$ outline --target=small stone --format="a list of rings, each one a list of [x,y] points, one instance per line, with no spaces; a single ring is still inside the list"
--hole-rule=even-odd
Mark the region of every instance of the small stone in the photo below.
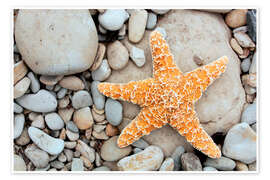
[[[14,171],[26,171],[26,165],[23,159],[24,158],[22,158],[19,156],[15,154],[14,155]]]
[[[241,32],[246,33],[247,31],[247,26],[243,26],[233,29],[232,33],[233,31],[233,34],[239,32]]]
[[[256,9],[251,9],[253,10],[249,10],[247,13],[247,24],[248,34],[255,43],[256,41],[256,31],[257,33],[256,28]]]
[[[157,15],[154,13],[150,13],[152,12],[148,13],[148,16],[146,25],[146,29],[151,30],[155,28],[157,21]]]
[[[15,140],[16,144],[17,144],[21,146],[27,145],[30,141],[30,138],[28,134],[27,129],[25,126],[20,136]]]
[[[63,128],[64,126],[64,122],[61,118],[57,113],[50,113],[46,115],[45,116],[45,121],[48,127],[52,130],[59,130]]]
[[[119,31],[118,36],[125,36],[126,34],[127,25],[125,24],[124,24]]]
[[[24,95],[28,89],[30,85],[31,81],[28,77],[25,77],[19,81],[14,87],[14,99],[15,99]]]
[[[236,40],[237,39],[232,38],[230,42],[230,44],[232,48],[236,53],[240,55],[244,53],[243,50]]]
[[[79,129],[84,130],[89,128],[92,127],[93,123],[94,123],[93,119],[92,114],[89,107],[86,107],[75,111],[73,118],[74,123],[76,124]]]
[[[149,145],[147,142],[142,139],[140,139],[131,144],[133,147],[138,147],[136,148],[144,149],[148,147]]]
[[[162,164],[159,170],[160,171],[173,171],[174,167],[174,160],[171,158],[169,157],[165,159]]]
[[[228,158],[221,156],[223,157],[221,157],[217,159],[207,158],[208,159],[204,162],[204,166],[208,166],[213,167],[219,170],[226,171],[231,171],[235,168],[236,164],[234,161]]]
[[[58,92],[62,87],[58,84],[56,84],[53,90],[54,92]]]
[[[40,82],[41,82],[46,85],[51,86],[52,86],[56,85],[59,81],[63,79],[64,76],[63,75],[55,76],[49,76],[44,75],[40,76]]]
[[[93,129],[95,131],[98,133],[102,132],[106,127],[105,125],[94,124]]]
[[[95,158],[95,163],[97,167],[101,166],[102,161],[99,154],[96,152],[95,155],[96,155]]]
[[[93,107],[92,112],[93,118],[95,121],[96,122],[103,122],[105,119],[105,114],[98,114],[94,109]]]
[[[24,114],[18,114],[14,116],[14,139],[18,138],[22,133],[23,131],[25,120]]]
[[[136,65],[136,66],[141,67],[145,64],[146,61],[144,51],[141,49],[134,46],[133,46],[130,51],[130,57]]]
[[[116,100],[114,100],[110,98],[108,98],[105,104],[105,113],[107,121],[111,124],[115,126],[117,126],[121,123],[122,119],[123,108],[121,103]]]
[[[108,167],[104,166],[100,166],[100,167],[95,168],[91,171],[111,171]]]
[[[24,152],[27,158],[33,163],[36,168],[44,168],[48,165],[49,161],[49,157],[48,153],[37,148],[35,145],[31,144],[32,145],[28,145]]]
[[[207,166],[203,168],[203,171],[218,171],[216,168],[208,166]]]
[[[93,131],[92,133],[93,137],[97,138],[95,139],[107,140],[109,138],[104,131],[99,132]]]
[[[17,103],[25,108],[35,112],[48,112],[55,111],[55,110],[57,106],[57,101],[56,99],[49,91],[45,90],[42,89],[35,94],[27,94],[21,97],[16,99]]]
[[[110,171],[119,171],[118,167],[117,166],[117,161],[105,161],[104,163],[103,161],[103,166],[105,166],[109,168],[110,169],[112,170]]]
[[[72,161],[73,155],[73,151],[69,149],[64,149],[64,154],[66,158],[67,162],[68,162]]]
[[[92,134],[92,127],[90,128],[85,130],[85,137],[88,139],[90,139]],[[92,145],[91,147],[93,147]],[[90,145],[91,145],[91,144],[90,143]]]
[[[93,98],[93,102],[94,102],[96,108],[99,109],[104,109],[105,103],[105,96],[99,92],[98,88],[98,84],[101,82],[97,81],[93,81],[91,84],[91,93]]]
[[[106,50],[106,46],[104,44],[100,43],[98,45],[98,50],[96,55],[95,58],[94,62],[90,69],[92,71],[96,71],[94,70],[98,69],[101,64],[105,54]]]
[[[22,113],[23,112],[23,108],[19,105],[17,103],[13,102],[14,106],[13,109],[14,107],[14,113]]]
[[[90,147],[82,141],[80,140],[76,141],[78,142],[76,148],[76,150],[80,152],[81,155],[85,157],[92,163],[95,161],[95,151],[94,149]]]
[[[255,47],[255,44],[254,43],[246,33],[240,32],[236,32],[238,33],[234,33],[234,36],[236,40],[237,40],[241,47],[248,48],[252,47],[251,48]]]
[[[31,124],[31,126],[41,129],[44,129],[45,127],[45,123],[44,119],[42,115],[37,115],[34,119],[34,120]]]
[[[99,31],[103,34],[106,34],[107,32],[107,30],[102,27],[100,23],[98,26]]]
[[[129,18],[129,14],[123,9],[107,9],[103,14],[99,14],[98,19],[99,22],[102,26],[103,27],[108,30],[113,31],[119,30],[123,25],[125,21]]]
[[[257,164],[256,161],[248,165],[248,170],[251,171],[256,171]]]
[[[256,67],[256,63],[257,61],[256,57],[257,57],[256,54],[258,53],[255,52],[252,58],[252,62],[250,67],[249,70],[250,75],[252,73],[256,73],[257,72]]]
[[[74,149],[76,147],[77,143],[75,142],[69,142],[65,141],[64,146],[66,148],[70,149]]]
[[[144,34],[146,26],[147,20],[147,11],[143,9],[137,9],[133,11],[132,11],[129,19],[128,30],[128,38],[131,42],[136,43],[138,43],[142,38]]]
[[[141,149],[139,148],[134,148],[133,150],[134,154],[138,153],[144,150]]]
[[[75,133],[78,133],[79,131],[79,130],[76,125],[75,125],[73,121],[68,121],[66,125],[66,128]]]
[[[232,28],[236,28],[241,26],[246,25],[246,15],[248,10],[246,9],[236,9],[231,11],[226,15],[225,20],[226,24],[230,27]]]
[[[241,66],[242,72],[248,72],[251,64],[250,58],[248,58],[244,59],[241,63]]]
[[[92,110],[96,113],[100,115],[104,114],[105,110],[103,109],[97,109],[94,103],[93,108]]]
[[[52,91],[54,88],[54,86],[48,85],[47,84],[45,88],[50,91]]]
[[[181,155],[185,152],[185,150],[183,146],[178,146],[174,151],[171,156],[174,161],[174,171],[176,171],[180,170],[181,166],[181,161],[180,163],[181,158],[180,160]]]
[[[256,103],[252,103],[254,104],[249,104],[244,110],[242,114],[241,121],[241,122],[245,122],[249,124],[250,125],[256,123]]]
[[[92,99],[90,95],[87,91],[83,90],[81,90],[75,93],[74,94],[71,100],[72,100],[72,106],[76,109],[84,108],[92,105],[93,103]]]
[[[237,161],[236,162],[236,167],[235,167],[237,171],[248,171],[248,166],[245,164],[241,162]]]
[[[60,169],[64,167],[64,166],[63,162],[62,162],[55,160],[56,161],[52,161],[50,164],[50,166],[56,168],[56,169]]]
[[[112,126],[112,125],[108,123],[106,127],[106,131],[105,131],[107,136],[115,136],[119,134],[119,131],[117,127],[116,126]]]
[[[84,171],[83,162],[81,159],[77,158],[73,158],[72,160],[71,171]]]
[[[222,150],[222,152],[225,156],[233,159],[238,160],[246,164],[252,163],[252,162],[256,161],[256,141],[257,137],[256,134],[250,127],[247,123],[243,122],[242,123],[234,125],[228,132],[225,138],[224,143]]]
[[[74,108],[63,108],[65,109],[60,109],[59,108],[58,113],[64,121],[66,124],[69,120],[70,121],[74,111]]]
[[[243,54],[239,54],[239,56],[238,54],[239,58],[244,59],[248,57],[250,52],[249,48],[243,48]]]
[[[29,136],[31,139],[38,147],[52,155],[56,155],[62,152],[64,148],[64,142],[63,140],[54,138],[45,133],[37,128],[33,127],[29,127],[28,132]]]
[[[44,168],[35,168],[35,171],[48,171],[50,168],[50,164],[49,164]]]
[[[189,153],[185,153],[181,155],[181,160],[182,168],[186,171],[202,171],[202,166],[200,160],[195,154],[191,153],[187,152]]]
[[[69,140],[71,141],[75,141],[79,139],[79,133],[75,133],[67,129],[66,132],[66,134]]]
[[[60,139],[65,140],[66,138],[66,132],[65,128],[63,128],[60,133],[59,138]]]
[[[69,89],[75,91],[82,90],[84,89],[84,85],[83,81],[79,78],[75,76],[66,76],[61,80],[59,81],[59,85],[63,87],[64,88]]]
[[[199,66],[202,66],[204,63],[203,59],[199,56],[198,55],[194,55],[193,57],[193,61]]]
[[[28,70],[28,69],[24,63],[23,61],[19,61],[18,63],[14,64],[14,80],[13,84],[15,84],[20,80],[27,74]]]
[[[126,157],[120,160],[117,164],[119,170],[124,171],[153,171],[159,169],[160,165],[161,166],[164,156],[163,152],[162,151],[159,147],[155,146],[149,146],[143,151],[133,155],[129,156]]]
[[[116,161],[128,155],[132,150],[131,146],[128,146],[123,148],[119,148],[117,144],[117,140],[118,136],[115,136],[105,141],[101,148],[101,156],[103,160],[108,161]]]
[[[92,168],[93,166],[93,165],[90,160],[83,156],[80,156],[80,158],[83,162],[83,165],[87,168]]]
[[[66,94],[67,93],[67,89],[65,88],[61,88],[57,93],[57,97],[58,99],[62,99]]]
[[[35,74],[33,72],[29,72],[27,75],[28,77],[31,81],[30,88],[33,93],[37,93],[40,89],[40,83],[37,78]]]
[[[110,75],[111,74],[111,70],[109,66],[108,61],[105,59],[104,59],[99,67],[100,68],[98,68],[94,71],[92,71],[92,76],[93,80],[98,81],[103,81],[107,79]]]
[[[129,55],[128,51],[124,45],[119,41],[118,40],[111,43],[109,44],[107,48],[107,56],[108,62],[111,68],[115,70],[119,70],[124,68],[127,64],[129,59]]]
[[[69,97],[67,96],[65,96],[65,97],[59,100],[58,103],[58,107],[61,108],[65,108],[69,105],[70,101]]]
[[[163,15],[170,11],[170,9],[150,9],[155,13],[161,15]]]

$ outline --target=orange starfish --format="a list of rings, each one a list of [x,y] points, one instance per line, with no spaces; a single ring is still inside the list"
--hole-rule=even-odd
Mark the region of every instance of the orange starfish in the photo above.
[[[148,134],[152,131],[163,126],[168,123],[174,128],[192,144],[197,149],[212,158],[217,158],[221,157],[221,153],[219,149],[208,134],[203,129],[199,122],[199,120],[194,109],[195,102],[199,100],[206,88],[225,71],[228,62],[228,58],[224,56],[209,64],[198,68],[193,71],[183,74],[173,61],[173,56],[170,52],[169,48],[162,36],[159,32],[155,31],[151,33],[150,42],[152,52],[153,64],[153,78],[151,78],[139,81],[132,81],[126,84],[104,83],[100,83],[98,87],[99,91],[105,95],[115,99],[119,99],[132,102],[141,106],[142,110],[134,120],[123,130],[118,139],[117,143],[120,148],[127,146],[137,140],[141,137]]]

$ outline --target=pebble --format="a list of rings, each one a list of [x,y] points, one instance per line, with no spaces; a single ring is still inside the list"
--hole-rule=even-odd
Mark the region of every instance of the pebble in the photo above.
[[[254,131],[255,133],[257,131],[257,127],[256,123],[252,125],[251,126],[251,127]]]
[[[58,159],[59,161],[64,163],[65,162],[67,161],[67,158],[63,152],[58,156]]]
[[[187,152],[188,153],[183,153],[181,156],[181,162],[183,170],[188,171],[202,171],[202,166],[200,160],[195,154]]]
[[[17,103],[13,102],[14,107],[13,105],[14,110],[13,108],[14,112],[15,113],[22,113],[23,112],[23,108],[19,105]]]
[[[133,46],[130,51],[130,57],[136,65],[136,66],[141,67],[145,64],[146,61],[144,51],[141,49],[134,46]]]
[[[84,171],[83,161],[79,158],[73,158],[72,160],[71,171]]]
[[[18,138],[22,133],[23,131],[25,120],[24,114],[18,114],[14,116],[14,139]]]
[[[83,81],[79,78],[75,76],[66,76],[61,80],[59,81],[59,85],[63,87],[64,88],[69,89],[75,91],[82,90],[84,89],[84,85]]]
[[[148,13],[148,16],[146,25],[146,29],[151,30],[155,28],[157,21],[157,15],[154,13],[150,13],[152,12]]]
[[[225,156],[233,159],[238,160],[246,164],[253,163],[256,159],[256,141],[257,137],[256,134],[250,127],[247,123],[243,122],[242,123],[234,125],[228,132],[225,138],[224,143],[222,150],[222,152]]]
[[[57,160],[53,161],[50,163],[51,168],[52,167],[58,169],[60,169],[64,167],[64,163]]]
[[[247,31],[247,26],[243,26],[233,29],[232,33],[233,31],[233,34],[239,32],[241,32],[246,33]]]
[[[102,34],[106,34],[107,32],[107,30],[102,27],[100,23],[98,27],[99,30]]]
[[[79,130],[76,125],[75,125],[73,121],[68,121],[66,125],[66,128],[75,133],[78,133],[79,131]]]
[[[48,85],[47,84],[45,88],[48,90],[51,91],[54,89],[54,86]],[[51,93],[52,93],[53,92],[51,92]]]
[[[18,14],[15,25],[15,36],[16,44],[24,60],[27,64],[36,74],[49,75],[63,75],[79,73],[89,69],[94,60],[98,44],[97,31],[93,20],[88,9],[65,10],[53,9],[48,10],[44,9],[35,10],[29,9],[22,9]],[[37,26],[38,24],[40,28],[28,28]]]
[[[163,15],[170,11],[170,9],[150,9],[155,13],[161,15]]]
[[[127,48],[119,41],[117,40],[112,43],[110,43],[107,47],[107,56],[108,62],[111,68],[115,70],[119,70],[124,68],[127,64],[129,59],[129,54]]]
[[[203,171],[218,171],[216,168],[208,166],[207,166],[203,168]]]
[[[31,81],[30,88],[33,93],[37,93],[40,89],[40,83],[37,78],[37,77],[33,72],[29,72],[27,75],[28,77]]]
[[[74,149],[76,147],[77,143],[75,142],[71,142],[65,141],[64,143],[64,147],[70,149]]]
[[[134,154],[138,153],[144,150],[141,149],[139,148],[134,148],[133,150]]]
[[[257,165],[256,161],[248,165],[249,172],[250,171],[256,171],[257,167],[256,169]]]
[[[29,160],[33,163],[36,168],[44,168],[48,165],[49,161],[49,157],[48,153],[36,147],[35,145],[31,144],[32,145],[28,145],[24,152],[24,153]]]
[[[95,161],[95,150],[82,141],[80,140],[78,140],[77,143],[76,150],[80,152],[80,154],[86,158],[92,163]]]
[[[15,99],[24,95],[28,89],[30,85],[31,81],[28,77],[25,77],[19,81],[14,87],[14,99]]]
[[[25,65],[23,61],[19,61],[18,63],[14,64],[14,80],[13,84],[15,84],[20,80],[27,74],[28,70],[27,66]]]
[[[252,73],[256,73],[257,72],[256,67],[256,61],[257,63],[256,54],[257,54],[256,51],[252,58],[252,62],[250,67],[249,70],[250,75]]]
[[[99,14],[98,19],[99,22],[102,26],[103,27],[108,30],[113,31],[119,30],[123,25],[125,21],[129,18],[129,14],[123,9],[107,9],[103,14]]]
[[[119,131],[117,127],[116,126],[112,126],[109,122],[106,127],[106,130],[105,131],[107,136],[115,136],[119,134]]]
[[[174,167],[174,160],[170,157],[169,157],[165,159],[162,164],[159,170],[160,171],[173,171]]]
[[[92,74],[92,79],[95,81],[103,81],[107,79],[110,75],[111,74],[111,70],[107,60],[105,59],[104,59],[99,67],[100,68],[98,68],[94,71],[92,71],[91,76]]]
[[[14,155],[14,171],[26,171],[26,165],[23,159],[24,158],[22,158],[19,156],[15,154]]]
[[[42,115],[37,115],[34,119],[34,120],[31,124],[31,126],[41,129],[44,129],[45,127],[45,123],[44,119]]]
[[[105,103],[105,96],[99,92],[98,88],[98,84],[101,82],[97,81],[93,81],[91,84],[91,91],[93,99],[94,104],[97,109],[104,109]]]
[[[247,13],[247,24],[248,34],[255,43],[256,41],[256,31],[257,33],[256,28],[256,11],[254,8],[253,10],[249,10]]]
[[[125,24],[124,24],[119,31],[118,36],[120,37],[124,37],[126,34],[127,25]]]
[[[39,91],[35,94],[27,94],[21,97],[16,99],[17,103],[23,107],[29,110],[36,112],[48,112],[55,111],[55,110],[57,106],[57,101],[56,99],[49,91],[41,89],[40,91]]]
[[[106,127],[106,125],[104,125],[94,124],[93,129],[95,131],[98,133],[102,132]]]
[[[76,125],[80,130],[84,130],[89,128],[92,127],[93,123],[94,123],[91,111],[89,107],[85,107],[75,111],[73,118],[73,120]]]
[[[65,88],[61,88],[57,93],[57,97],[58,99],[62,99],[66,94],[68,90]]]
[[[247,48],[243,48],[243,54],[237,55],[240,57],[238,58],[244,59],[248,57],[250,52],[251,51]]]
[[[69,162],[72,161],[73,155],[73,151],[69,149],[64,149],[64,153],[67,161]]]
[[[124,171],[153,171],[159,169],[160,165],[161,166],[164,156],[163,152],[162,152],[161,148],[160,148],[156,146],[149,146],[143,151],[133,155],[129,156],[126,157],[120,160],[117,164],[119,170]]]
[[[101,64],[105,54],[106,50],[106,46],[104,44],[100,43],[99,42],[98,49],[97,54],[96,54],[94,62],[90,69],[91,71],[95,71]]]
[[[131,144],[133,147],[138,147],[136,148],[144,149],[148,147],[149,145],[147,142],[142,139],[140,139]]]
[[[51,76],[41,75],[40,78],[40,82],[41,82],[46,85],[50,86],[54,86],[55,85],[62,79],[63,79],[64,76],[63,75],[55,76]]]
[[[66,130],[66,134],[69,140],[71,141],[75,141],[79,139],[79,133],[75,133],[69,130]]]
[[[93,103],[92,99],[90,95],[87,91],[83,90],[81,90],[77,92],[72,96],[71,102],[72,100],[72,106],[76,109],[84,108],[92,105]]]
[[[132,150],[131,146],[128,146],[123,148],[119,148],[117,144],[117,142],[118,136],[115,136],[105,141],[101,148],[101,156],[103,160],[108,161],[116,161],[128,155]]]
[[[60,139],[54,138],[45,133],[37,128],[33,127],[29,127],[28,132],[29,135],[31,139],[38,147],[52,155],[56,155],[61,153],[63,151],[64,147],[64,141]]]
[[[96,138],[96,139],[107,140],[109,138],[106,134],[105,131],[99,132],[99,133],[95,131],[93,131],[92,134],[92,136]]]
[[[49,164],[44,168],[35,168],[35,171],[48,171],[50,168],[50,164]]]
[[[27,131],[27,127],[24,127],[24,128],[20,136],[15,140],[16,144],[22,146],[26,145],[30,142],[30,138]]]
[[[219,170],[226,171],[231,171],[235,168],[236,164],[234,161],[226,157],[222,157],[224,156],[221,157],[217,159],[207,158],[208,159],[204,162],[204,166],[210,166],[215,168]]]
[[[178,146],[174,151],[171,156],[174,161],[174,171],[176,171],[180,170],[181,166],[181,161],[180,163],[181,158],[180,160],[181,155],[185,152],[185,150],[183,146]]]
[[[234,36],[237,41],[241,47],[247,48],[251,48],[255,47],[255,44],[254,43],[246,33],[240,32],[236,32],[238,33],[234,33]]]
[[[58,92],[61,88],[62,87],[58,84],[56,84],[53,90],[54,92]]]
[[[244,110],[242,113],[241,120],[241,122],[245,122],[249,124],[250,125],[256,123],[256,103],[252,103],[254,104],[249,104]]]
[[[60,109],[59,108],[58,113],[64,121],[66,124],[69,120],[70,121],[74,111],[74,108],[63,108],[65,109]]]
[[[242,77],[242,81],[244,85],[246,84],[250,86],[255,88],[256,86],[256,82],[257,76],[256,78],[256,73],[251,73],[249,74],[243,75]]]
[[[93,164],[89,161],[90,160],[83,156],[78,157],[83,161],[83,163],[86,168],[90,168],[90,170],[93,166]]]
[[[65,96],[65,97],[59,100],[58,103],[58,108],[65,108],[69,105],[70,101],[69,96]]]
[[[64,126],[64,122],[61,118],[57,113],[48,113],[50,114],[46,114],[45,117],[45,121],[48,127],[52,130],[59,130],[63,128]]]
[[[110,98],[108,98],[105,104],[105,114],[107,121],[111,124],[115,126],[117,126],[121,123],[123,115],[122,116],[123,110],[123,108],[121,103],[116,100],[114,100]]]
[[[100,167],[95,168],[91,171],[111,171],[108,167],[104,166],[100,166]]]
[[[237,161],[236,160],[236,165],[235,169],[238,171],[248,171],[248,166],[245,164],[241,162]]]
[[[251,63],[250,58],[248,58],[244,59],[241,63],[241,67],[243,73],[244,71],[244,73],[249,71],[249,70]]]
[[[145,31],[147,20],[147,11],[143,9],[135,9],[135,10],[131,12],[131,15],[129,19],[128,26],[128,38],[131,42],[136,43],[138,43],[143,37]]]
[[[236,9],[231,11],[226,15],[225,20],[226,23],[229,27],[234,28],[235,28],[246,25],[246,19],[247,9]]]
[[[236,53],[240,55],[244,53],[242,48],[238,43],[236,40],[237,39],[232,38],[230,42],[230,44],[232,48]]]

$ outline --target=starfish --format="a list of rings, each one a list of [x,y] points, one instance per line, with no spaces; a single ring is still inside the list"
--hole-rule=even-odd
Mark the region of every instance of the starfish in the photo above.
[[[153,31],[150,36],[150,43],[153,62],[153,78],[121,84],[113,83],[100,83],[98,86],[99,91],[105,95],[114,99],[118,99],[131,102],[138,105],[142,108],[140,112],[133,121],[125,127],[118,138],[117,143],[120,148],[126,147],[150,132],[163,126],[167,123],[175,129],[195,148],[212,158],[218,158],[222,156],[219,148],[201,126],[195,111],[195,102],[199,100],[202,94],[213,81],[221,76],[221,74],[225,72],[228,62],[228,58],[224,56],[206,65],[200,67],[190,72],[184,73],[177,67],[173,60],[173,56],[170,51],[169,46],[158,31]]]

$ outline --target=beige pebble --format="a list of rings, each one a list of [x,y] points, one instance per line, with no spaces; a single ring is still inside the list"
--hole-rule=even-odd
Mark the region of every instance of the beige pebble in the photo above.
[[[14,99],[18,98],[24,95],[28,89],[30,85],[31,81],[28,77],[25,77],[19,81],[14,87]]]
[[[91,111],[89,107],[85,107],[75,111],[74,113],[73,120],[75,124],[76,124],[79,129],[84,130],[88,129],[88,128],[92,127],[93,123],[94,123]]]
[[[52,86],[56,84],[62,79],[63,79],[64,76],[63,75],[55,76],[49,76],[43,75],[41,76],[40,77],[40,82],[41,82],[46,85]]]
[[[89,140],[91,138],[92,132],[92,128],[88,128],[90,129],[85,130],[85,137]]]
[[[248,171],[248,166],[245,164],[239,161],[236,161],[236,167],[235,167],[237,171]]]
[[[44,129],[45,127],[45,122],[44,117],[40,114],[38,114],[38,115],[34,117],[34,119],[31,124],[31,126],[36,127],[40,129]]]
[[[69,97],[67,96],[65,96],[65,97],[59,100],[58,103],[58,107],[61,108],[65,108],[69,105],[70,101]]]
[[[96,55],[95,58],[94,62],[90,69],[91,71],[95,71],[101,64],[105,54],[106,50],[106,46],[104,44],[100,43],[98,45],[98,50]]]
[[[14,84],[15,84],[20,80],[27,74],[28,70],[28,69],[24,63],[23,61],[20,61],[14,65]]]
[[[66,108],[60,109],[59,108],[58,113],[60,116],[64,121],[66,123],[71,120],[71,118],[74,112],[74,108],[70,107],[72,108]]]
[[[95,158],[95,150],[82,141],[80,140],[78,140],[77,143],[76,150],[80,152],[80,154],[86,158],[92,163],[94,162]]]
[[[243,50],[241,46],[240,46],[236,40],[237,39],[232,38],[230,42],[230,44],[232,48],[236,53],[240,55],[243,54]]]
[[[65,141],[64,143],[64,147],[70,149],[74,149],[76,147],[77,143],[78,142],[73,142]]]
[[[79,78],[75,76],[65,76],[61,81],[60,79],[59,85],[63,87],[64,88],[76,91],[78,90],[82,90],[84,89],[84,85],[83,81]]]
[[[98,115],[104,114],[105,110],[104,109],[100,109],[100,110],[96,108],[95,103],[93,106],[93,110],[98,114],[100,114]]]
[[[115,136],[119,134],[119,131],[117,127],[112,125],[109,123],[108,123],[106,127],[106,131],[105,131],[107,136]]]
[[[248,48],[243,48],[243,54],[242,54],[238,56],[242,59],[244,59],[248,57],[250,52]]]
[[[88,168],[93,168],[93,165],[90,160],[83,156],[80,156],[80,158],[83,162],[84,166]]]
[[[246,15],[248,10],[246,9],[236,9],[231,11],[226,15],[225,20],[226,23],[229,27],[234,28],[238,28],[236,27],[244,26],[246,23]]]
[[[112,43],[109,44],[107,48],[107,56],[108,62],[111,68],[115,70],[119,70],[123,68],[127,65],[129,57],[129,54],[127,49],[121,42],[117,40]]]
[[[93,137],[95,137],[97,139],[106,140],[110,138],[106,135],[105,131],[98,132],[94,131],[92,133]]]
[[[59,138],[63,140],[67,139],[66,138],[66,132],[65,128],[63,128],[60,133]]]
[[[96,112],[93,108],[92,111],[93,119],[97,122],[102,122],[105,118],[105,114],[100,114],[96,113]]]

